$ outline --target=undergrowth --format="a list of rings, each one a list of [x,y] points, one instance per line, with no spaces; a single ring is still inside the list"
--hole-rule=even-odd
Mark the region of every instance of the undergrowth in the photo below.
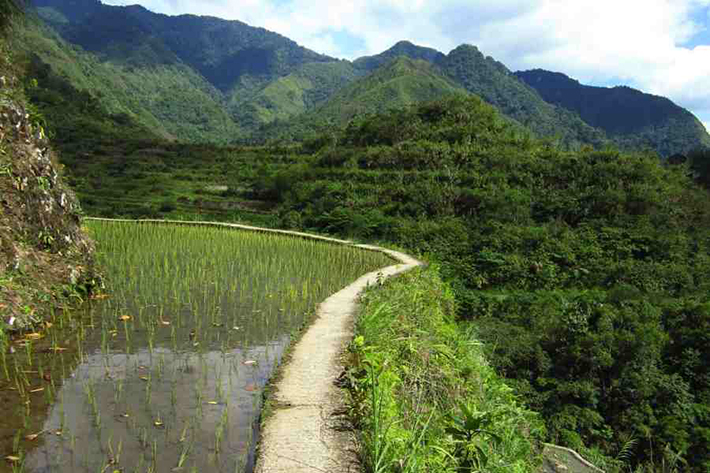
[[[351,396],[351,415],[359,431],[361,459],[366,472],[447,472],[451,471],[524,472],[540,471],[540,442],[544,428],[537,415],[523,407],[512,391],[486,362],[481,343],[456,326],[454,294],[440,278],[437,267],[414,271],[368,290],[362,297],[362,309],[356,327],[356,337],[349,347],[350,359],[346,377]]]

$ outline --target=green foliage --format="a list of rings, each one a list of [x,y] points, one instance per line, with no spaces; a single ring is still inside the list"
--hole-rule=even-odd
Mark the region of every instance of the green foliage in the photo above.
[[[489,465],[488,445],[498,448],[503,441],[501,436],[493,432],[495,417],[491,412],[479,413],[474,412],[474,408],[461,401],[459,405],[462,415],[449,414],[448,420],[451,426],[445,430],[456,444],[453,456],[458,460],[459,466],[458,470],[466,472],[485,471]]]
[[[354,68],[368,72],[371,72],[401,57],[405,57],[415,60],[422,60],[434,64],[436,64],[446,56],[435,49],[423,47],[415,45],[408,41],[401,41],[382,53],[372,56],[367,56],[356,59],[353,63]]]
[[[234,141],[237,129],[252,129],[263,123],[298,112],[302,104],[318,100],[318,94],[327,93],[354,74],[349,64],[343,69],[335,59],[311,51],[280,35],[236,21],[188,15],[173,17],[157,14],[140,7],[115,7],[92,0],[68,2],[61,0],[34,0],[33,5],[38,8],[42,18],[58,32],[64,40],[89,52],[101,65],[130,81],[128,88],[142,104],[133,103],[132,110],[137,113],[136,106],[146,108],[162,123],[167,117],[174,127],[183,124],[183,130],[168,129],[175,137],[197,141]],[[322,71],[311,63],[329,63]],[[125,106],[130,97],[121,97],[120,103]],[[43,56],[44,60],[51,63],[51,56]],[[188,116],[179,116],[180,111],[187,112]],[[135,82],[131,80],[134,74],[139,76]]]
[[[401,57],[383,66],[366,76],[346,86],[334,91],[327,101],[313,110],[293,120],[282,123],[276,122],[271,126],[263,128],[258,134],[266,139],[279,139],[285,141],[302,138],[314,130],[343,129],[354,117],[362,116],[433,100],[454,94],[465,94],[464,90],[440,75],[429,62]]]
[[[277,121],[285,121],[295,116],[312,110],[324,102],[339,90],[357,78],[357,72],[349,62],[345,61],[321,62],[307,63],[288,75],[275,79],[244,102],[233,103],[231,107],[234,117],[241,125],[253,128]]]
[[[416,270],[369,290],[363,298],[363,307],[357,323],[356,337],[350,348],[352,363],[347,378],[353,402],[353,415],[361,422],[364,462],[367,471],[377,472],[460,471],[515,472],[539,471],[538,441],[543,430],[536,416],[522,407],[512,392],[486,363],[481,345],[455,326],[453,293],[441,280],[435,267],[424,270]]]
[[[690,167],[696,179],[701,185],[707,189],[710,189],[710,147],[706,148],[702,148],[694,150],[690,153],[689,152],[688,160]]]
[[[685,166],[663,166],[655,154],[624,154],[615,150],[566,152],[525,135],[476,98],[458,96],[445,101],[354,120],[333,146],[326,146],[277,192],[283,217],[297,213],[306,228],[392,242],[428,255],[441,264],[441,272],[455,290],[462,326],[469,326],[490,350],[492,362],[530,406],[544,415],[550,440],[576,448],[593,447],[593,457],[610,472],[620,469],[619,452],[632,465],[656,468],[668,450],[699,472],[709,460],[705,433],[710,425],[706,410],[710,397],[702,362],[709,356],[704,317],[710,286],[710,213],[706,192],[694,185]]]

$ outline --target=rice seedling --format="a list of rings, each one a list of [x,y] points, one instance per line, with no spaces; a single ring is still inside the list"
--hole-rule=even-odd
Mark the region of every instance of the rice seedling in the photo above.
[[[209,227],[143,224],[94,221],[87,223],[100,248],[99,256],[111,295],[106,300],[92,301],[84,322],[78,325],[66,311],[56,313],[58,329],[76,331],[71,344],[64,336],[51,334],[51,345],[56,348],[70,346],[80,366],[60,355],[52,359],[52,375],[65,381],[45,394],[55,399],[46,424],[49,430],[66,432],[61,436],[45,436],[45,452],[74,451],[82,463],[62,465],[52,470],[60,472],[108,471],[120,466],[121,471],[159,471],[167,465],[188,471],[244,471],[253,452],[255,423],[261,407],[261,389],[280,360],[290,336],[306,323],[316,304],[366,272],[391,264],[389,259],[379,254],[311,240]],[[14,378],[20,399],[29,399],[30,381],[23,371],[28,362],[4,355],[0,361],[6,378]],[[48,366],[38,361],[31,343],[24,347],[23,360],[29,356],[37,372],[48,372]],[[28,452],[30,466],[35,452]],[[109,444],[100,441],[110,435]]]

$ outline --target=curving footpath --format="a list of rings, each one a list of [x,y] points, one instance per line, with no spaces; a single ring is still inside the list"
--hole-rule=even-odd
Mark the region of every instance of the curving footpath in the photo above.
[[[294,472],[344,472],[357,469],[350,436],[333,425],[333,418],[344,408],[343,394],[334,384],[342,369],[339,359],[347,344],[352,339],[354,318],[359,294],[369,285],[377,282],[378,278],[391,276],[410,270],[422,263],[402,253],[365,245],[353,245],[360,248],[384,252],[402,263],[366,274],[350,285],[326,299],[318,308],[317,319],[294,348],[290,362],[283,369],[283,376],[277,386],[277,392],[272,400],[278,407],[274,415],[268,418],[262,432],[259,456],[256,469],[258,473]]]
[[[342,370],[340,356],[353,336],[354,319],[359,295],[369,285],[374,285],[379,279],[409,271],[423,263],[402,253],[370,245],[356,245],[349,241],[290,231],[268,229],[238,224],[211,222],[194,222],[167,220],[141,220],[86,218],[92,220],[220,226],[313,239],[348,245],[358,248],[385,253],[401,263],[366,274],[347,287],[332,295],[319,305],[315,320],[292,350],[291,360],[281,368],[282,374],[271,400],[276,409],[263,425],[255,473],[268,473],[345,472],[358,470],[352,437],[332,422],[344,408],[343,392],[334,385]]]

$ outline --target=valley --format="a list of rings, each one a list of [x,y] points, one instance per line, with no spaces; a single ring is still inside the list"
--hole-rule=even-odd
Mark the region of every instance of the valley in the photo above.
[[[710,464],[709,284],[710,270],[710,137],[695,116],[668,100],[625,87],[588,87],[564,75],[542,70],[514,72],[473,45],[460,45],[447,54],[403,40],[381,54],[345,61],[313,52],[278,34],[242,23],[207,17],[157,15],[140,6],[112,7],[93,0],[37,0],[0,44],[8,53],[0,64],[3,80],[1,103],[8,118],[0,137],[1,239],[0,322],[2,403],[15,408],[0,443],[8,471],[135,469],[139,471],[250,471],[263,389],[315,305],[359,275],[388,264],[386,258],[282,237],[260,247],[268,237],[201,227],[98,222],[87,217],[227,222],[311,232],[402,249],[428,265],[389,281],[379,280],[365,291],[338,383],[347,399],[347,419],[357,440],[359,467],[368,472],[439,471],[539,472],[551,459],[549,443],[572,449],[608,473],[705,472]],[[38,168],[20,144],[31,143],[49,158]],[[45,274],[53,276],[39,292],[31,288]],[[294,258],[291,269],[267,267]],[[63,402],[77,411],[67,417]]]

